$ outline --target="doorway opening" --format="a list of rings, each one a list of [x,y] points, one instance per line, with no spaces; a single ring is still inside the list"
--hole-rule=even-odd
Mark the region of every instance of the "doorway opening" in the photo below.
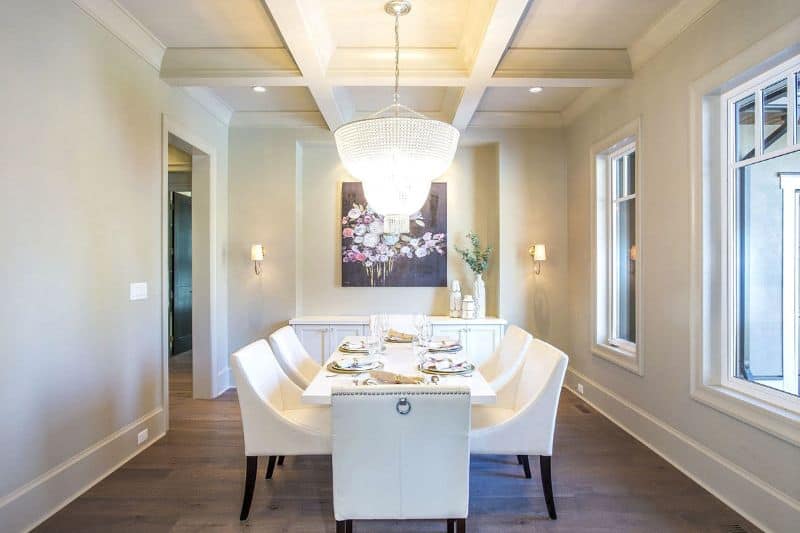
[[[169,135],[168,154],[168,178],[167,189],[169,210],[168,216],[168,341],[170,393],[174,396],[192,398],[192,186],[192,147],[173,135]]]

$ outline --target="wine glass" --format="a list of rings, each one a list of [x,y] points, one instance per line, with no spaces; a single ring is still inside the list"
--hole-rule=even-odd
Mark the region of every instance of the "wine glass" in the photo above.
[[[369,356],[369,362],[371,363],[377,360],[378,356],[381,351],[381,346],[382,344],[380,335],[375,335],[371,333],[366,339],[366,345]]]
[[[413,314],[413,325],[418,337],[427,317],[423,314]]]

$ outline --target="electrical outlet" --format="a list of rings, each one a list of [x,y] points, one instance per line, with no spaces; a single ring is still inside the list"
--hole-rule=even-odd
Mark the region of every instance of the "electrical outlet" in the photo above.
[[[149,437],[149,431],[148,429],[144,429],[138,433],[137,440],[137,444],[140,445],[147,441]]]
[[[584,394],[584,389],[583,384],[579,383],[578,385],[577,383],[577,392],[582,395]]]

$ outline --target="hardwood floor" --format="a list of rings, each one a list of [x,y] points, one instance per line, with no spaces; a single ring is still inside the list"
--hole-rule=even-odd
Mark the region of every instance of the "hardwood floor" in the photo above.
[[[287,457],[284,466],[276,467],[272,481],[262,479],[266,461],[262,458],[249,521],[241,524],[238,519],[243,487],[245,462],[236,393],[230,390],[216,400],[191,400],[191,365],[187,353],[171,359],[170,391],[171,427],[168,435],[87,492],[36,529],[43,532],[103,531],[159,532],[166,531],[236,531],[335,532],[329,457]],[[558,521],[549,521],[537,468],[533,468],[533,479],[526,480],[516,457],[472,457],[468,532],[634,532],[756,532],[755,527],[566,390],[562,393],[552,468]],[[355,532],[447,531],[445,520],[433,522],[354,522]]]

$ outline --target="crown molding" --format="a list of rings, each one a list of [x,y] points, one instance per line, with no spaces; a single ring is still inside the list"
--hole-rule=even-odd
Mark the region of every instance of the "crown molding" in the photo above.
[[[222,123],[227,126],[230,124],[234,111],[210,89],[203,87],[183,87],[183,89],[188,95]]]
[[[721,0],[682,0],[670,9],[636,40],[628,49],[632,69],[637,70],[712,9]]]
[[[166,47],[130,13],[115,0],[73,0],[74,4],[142,58],[159,72]]]

